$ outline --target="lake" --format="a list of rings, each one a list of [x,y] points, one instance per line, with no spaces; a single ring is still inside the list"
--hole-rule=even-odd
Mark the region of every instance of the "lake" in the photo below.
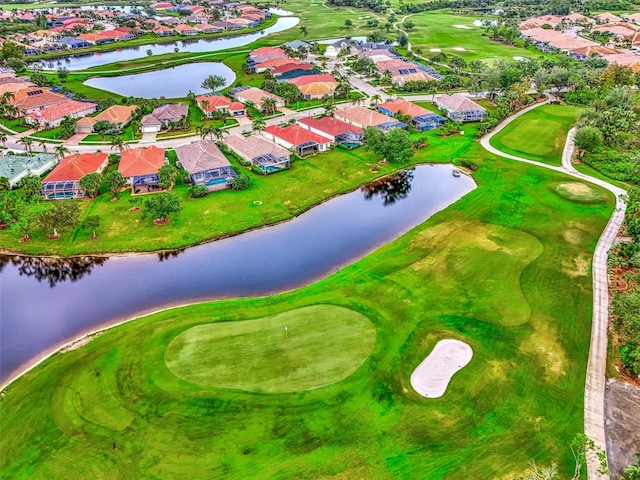
[[[137,47],[127,47],[115,50],[93,53],[80,53],[66,57],[57,58],[41,62],[44,69],[56,69],[60,66],[64,66],[70,70],[80,70],[116,62],[147,57],[147,51],[151,49],[152,55],[157,55],[174,53],[174,49],[178,47],[180,52],[213,52],[247,45],[266,35],[283,31],[296,26],[299,22],[299,17],[279,17],[275,24],[265,29],[248,34],[225,37],[217,37],[189,40],[184,40],[167,43],[145,45]]]
[[[120,95],[147,98],[178,98],[185,97],[190,90],[196,94],[206,93],[210,91],[201,87],[202,82],[208,75],[219,75],[226,79],[225,88],[235,81],[236,76],[232,69],[220,62],[203,62],[183,65],[145,73],[112,77],[98,77],[87,80],[84,84],[93,87],[116,93]]]
[[[106,258],[51,259],[34,257],[0,256],[0,379],[4,382],[17,370],[65,342],[105,325],[165,306],[210,299],[266,295],[288,290],[316,281],[363,257],[375,249],[393,240],[476,188],[472,178],[465,176],[453,178],[451,165],[418,166],[403,174],[366,185],[355,191],[332,199],[287,222],[177,252]]]

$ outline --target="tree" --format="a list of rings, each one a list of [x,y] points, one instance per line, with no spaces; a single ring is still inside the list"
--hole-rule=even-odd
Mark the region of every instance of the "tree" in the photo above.
[[[239,174],[233,181],[231,187],[234,190],[245,190],[249,187],[250,183],[250,178],[245,174]]]
[[[148,216],[157,221],[164,223],[168,222],[171,215],[177,214],[181,210],[180,201],[177,195],[170,192],[162,192],[144,201],[143,214],[143,219]]]
[[[382,100],[382,98],[380,94],[375,94],[371,96],[371,102],[375,105],[376,109],[378,105]]]
[[[4,227],[11,224],[16,220],[18,213],[17,208],[19,204],[19,198],[16,192],[5,190],[0,190],[0,224]]]
[[[403,22],[403,27],[404,29],[409,30],[413,29],[415,25],[411,20],[407,19]]]
[[[0,131],[0,144],[1,142],[4,147],[6,144],[7,139],[8,141],[8,137],[6,133],[2,131],[1,133]]]
[[[261,118],[257,118],[253,120],[252,125],[252,130],[255,131],[261,131],[265,129],[266,125],[265,120]]]
[[[276,113],[277,109],[277,103],[275,99],[270,97],[265,96],[262,100],[260,106],[261,112],[266,115],[272,115]]]
[[[75,120],[68,116],[65,116],[60,124],[59,130],[60,138],[66,139],[72,136],[75,132],[75,126],[76,120]]]
[[[54,204],[53,208],[47,209],[39,219],[39,223],[43,228],[53,230],[53,237],[58,237],[59,235],[58,230],[65,230],[73,228],[78,224],[80,213],[80,209],[78,203],[74,201],[59,201]]]
[[[114,169],[105,176],[105,180],[110,191],[114,199],[118,199],[121,191],[127,184],[126,180],[120,172]]]
[[[302,25],[300,27],[300,32],[303,37],[307,37],[308,35],[308,30],[306,26]]]
[[[327,116],[333,117],[334,112],[336,108],[335,101],[334,103],[333,99],[329,98],[324,101],[322,105],[324,109],[324,114]]]
[[[25,242],[31,238],[30,233],[39,223],[41,218],[52,206],[49,202],[29,203],[19,202],[16,208],[17,213],[15,220],[10,227],[12,230],[20,232],[22,235],[21,241]]]
[[[392,129],[389,133],[385,134],[376,127],[367,127],[364,133],[364,143],[369,149],[389,162],[398,163],[406,163],[413,157],[414,153],[413,142],[408,134],[405,130],[398,128]]]
[[[127,143],[122,137],[116,136],[112,136],[111,138],[110,145],[112,149],[117,150],[121,153],[126,149],[128,148],[128,144]]]
[[[225,78],[221,76],[217,75],[210,75],[204,79],[201,85],[201,88],[214,92],[221,88],[225,86],[226,82]]]
[[[91,238],[94,239],[97,237],[96,231],[99,227],[101,223],[101,217],[97,215],[92,215],[87,217],[82,221],[81,228],[83,229],[92,231],[92,234]]]
[[[34,141],[28,137],[24,137],[17,141],[24,145],[25,149],[30,156],[32,153],[32,146]]]
[[[207,187],[206,187],[202,185],[197,185],[193,184],[189,189],[189,194],[191,198],[201,198],[207,195],[208,191]]]
[[[8,178],[4,176],[0,176],[0,191],[5,191],[10,190],[11,187],[10,184],[9,178]]]
[[[94,172],[85,175],[79,179],[79,185],[80,187],[88,197],[93,198],[99,194],[99,190],[102,178],[100,173]]]
[[[346,19],[345,22],[345,26],[350,27],[354,24],[353,23],[352,20],[348,19]]]
[[[41,181],[39,177],[32,175],[28,175],[21,178],[18,183],[19,188],[23,189],[25,196],[28,201],[35,199],[40,199]]]
[[[397,40],[398,44],[402,47],[407,47],[409,43],[409,38],[407,34],[403,31],[399,31],[397,35]]]
[[[592,126],[586,125],[577,129],[575,133],[575,146],[580,149],[590,152],[596,151],[603,143],[603,136],[599,129]]]
[[[581,433],[576,435],[570,446],[571,451],[573,455],[575,464],[574,472],[572,480],[580,480],[582,468],[586,462],[589,455],[594,455],[598,459],[599,465],[598,474],[609,474],[607,465],[606,452],[596,445],[594,441],[587,436]]]
[[[168,164],[163,166],[158,170],[159,186],[163,189],[170,189],[173,187],[178,174],[177,169],[173,166]]]
[[[62,66],[60,66],[57,70],[57,75],[59,79],[61,82],[65,82],[69,75],[69,71],[66,67]]]
[[[70,153],[70,150],[63,144],[59,144],[54,147],[54,152],[57,159],[58,157],[58,161],[62,160],[66,155]]]

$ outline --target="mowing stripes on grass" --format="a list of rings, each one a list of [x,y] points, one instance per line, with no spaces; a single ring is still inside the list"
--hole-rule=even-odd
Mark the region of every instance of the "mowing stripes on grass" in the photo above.
[[[506,153],[554,165],[560,165],[564,146],[567,134],[574,123],[579,110],[573,107],[554,105],[544,105],[528,112],[513,121],[491,139],[491,145]]]
[[[365,316],[350,309],[329,305],[317,305],[293,310],[267,317],[240,322],[211,323],[190,328],[179,335],[170,343],[166,351],[165,360],[170,370],[180,378],[201,385],[269,393],[285,393],[311,389],[339,381],[353,373],[366,359],[374,348],[376,337],[375,327]]]

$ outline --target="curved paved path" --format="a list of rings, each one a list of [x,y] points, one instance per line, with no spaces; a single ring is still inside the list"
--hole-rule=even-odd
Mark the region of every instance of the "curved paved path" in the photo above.
[[[507,118],[493,131],[481,139],[482,146],[487,150],[499,156],[564,173],[607,189],[615,195],[616,201],[615,209],[598,242],[594,253],[592,266],[594,299],[590,347],[587,370],[584,401],[584,433],[595,442],[597,446],[606,452],[606,443],[604,423],[604,399],[606,376],[608,321],[609,315],[608,273],[607,268],[608,252],[613,245],[624,218],[626,207],[624,198],[626,191],[599,179],[593,178],[576,170],[572,164],[575,128],[569,131],[562,156],[562,166],[553,166],[504,153],[490,145],[491,138],[516,118],[531,110],[549,102],[549,100],[527,108]],[[609,475],[598,472],[599,464],[594,455],[590,455],[587,462],[589,480],[609,480]]]

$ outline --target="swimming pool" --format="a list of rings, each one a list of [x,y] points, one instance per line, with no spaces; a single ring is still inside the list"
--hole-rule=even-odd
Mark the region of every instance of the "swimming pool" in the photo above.
[[[205,186],[212,186],[216,185],[225,184],[227,183],[227,179],[223,177],[217,177],[219,178],[215,178],[208,180],[205,184]]]
[[[74,197],[74,193],[72,192],[61,192],[59,193],[55,193],[49,194],[45,197],[48,199],[54,200],[55,199],[69,199]]]

